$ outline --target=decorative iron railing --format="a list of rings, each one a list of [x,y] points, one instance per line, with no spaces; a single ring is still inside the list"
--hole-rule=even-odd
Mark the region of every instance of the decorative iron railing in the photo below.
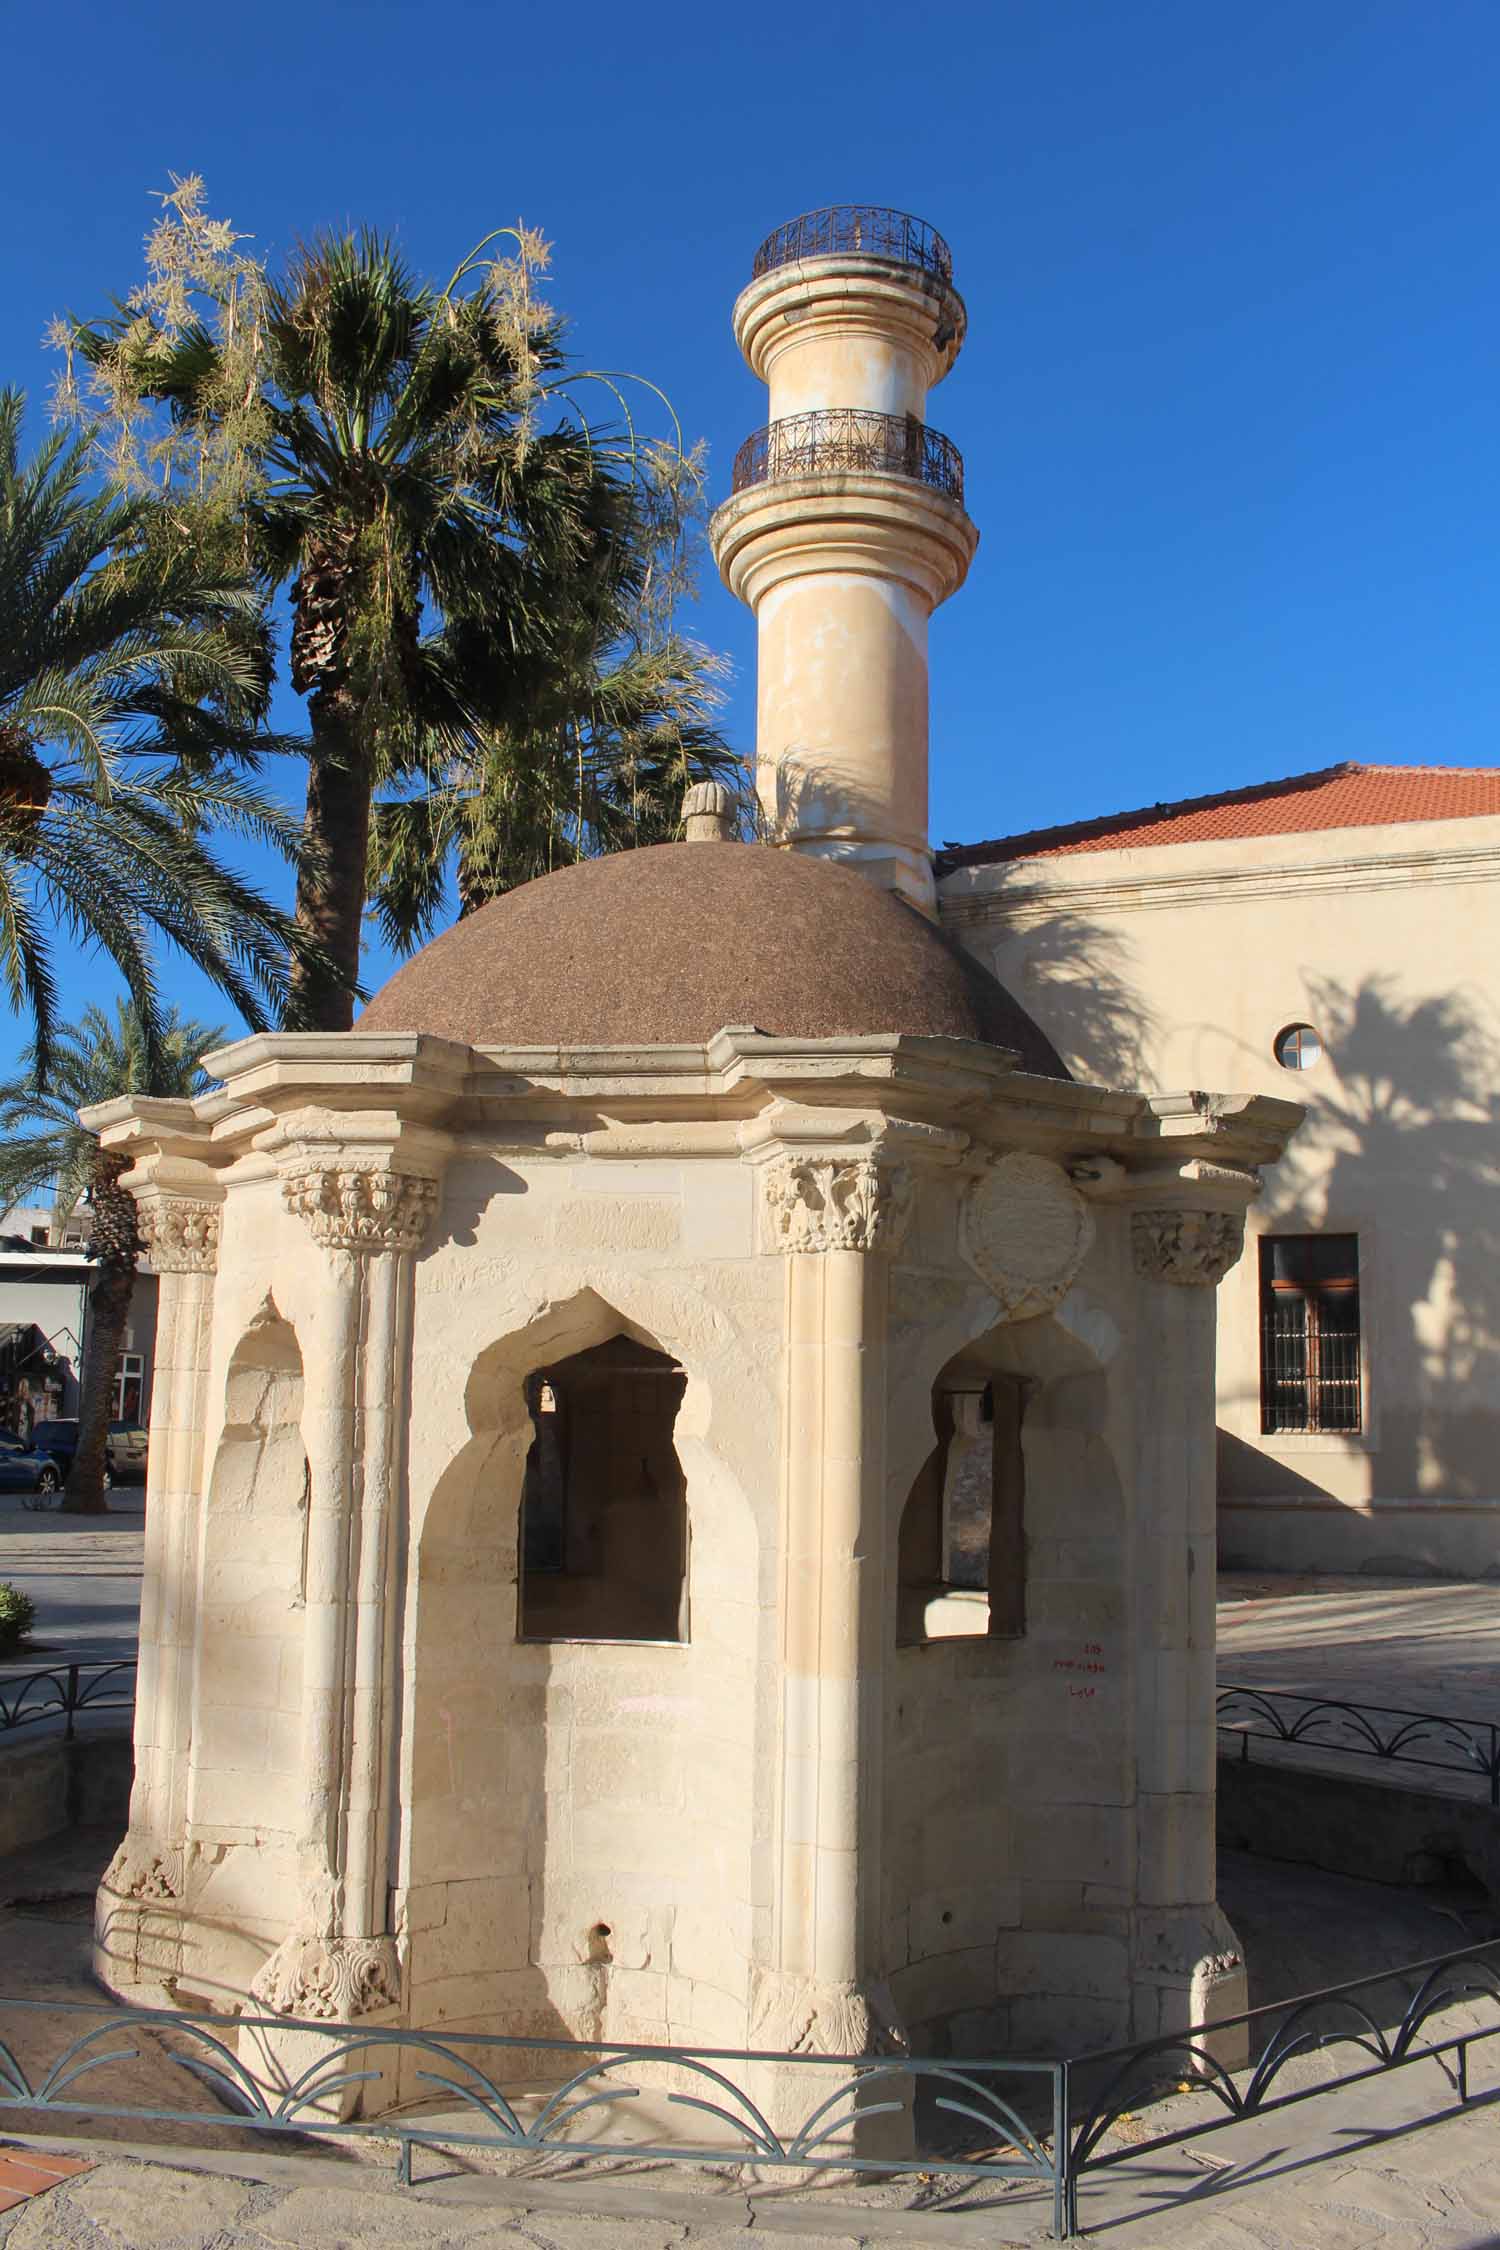
[[[1470,1776],[1487,1785],[1490,1805],[1500,1807],[1500,1723],[1267,1690],[1243,1685],[1224,1685],[1217,1694],[1218,1730],[1238,1740],[1242,1763],[1250,1760],[1252,1742],[1258,1740]]]
[[[736,493],[765,482],[845,471],[893,475],[916,481],[962,504],[964,496],[963,457],[948,438],[912,417],[848,408],[818,410],[784,418],[755,431],[738,449],[732,469],[732,490]]]
[[[807,212],[777,228],[760,244],[753,262],[753,278],[801,260],[837,254],[856,254],[883,258],[933,274],[947,284],[952,282],[953,262],[949,245],[935,229],[916,217],[891,208],[861,205],[840,205]]]
[[[919,2083],[938,2116],[956,2121],[968,2153],[941,2156],[941,2169],[967,2181],[1031,2181],[1052,2193],[1055,2232],[1063,2211],[1063,2180],[1056,2153],[1067,2145],[1060,2062],[837,2057],[461,2034],[252,2015],[235,2017],[0,1999],[0,2110],[202,2126],[205,2120],[250,2132],[336,2134],[398,2143],[397,2179],[410,2185],[415,2150],[460,2148],[706,2166],[746,2164],[891,2176],[933,2166],[932,2153],[916,2154],[914,2104]],[[141,2058],[140,2033],[228,2110],[141,2106],[127,2098],[111,2101],[110,2070]],[[808,2112],[795,2126],[774,2128],[742,2080],[764,2067],[788,2069],[807,2088]],[[355,2088],[395,2071],[422,2090],[412,2103],[374,2117],[340,2120],[338,2110]],[[43,2062],[24,2066],[18,2055],[25,2011],[94,2021]],[[849,2144],[851,2128],[906,2114],[912,2154],[865,2156]],[[297,2076],[268,2087],[276,2036],[296,2032],[300,2051]],[[633,2119],[628,2105],[654,2097],[657,2105],[631,2133],[597,2131],[602,2117]],[[538,2057],[555,2056],[560,2084],[536,2093]],[[660,2121],[683,2120],[680,2138]],[[243,2059],[259,2049],[259,2072]],[[518,2082],[506,2090],[508,2062]]]
[[[1424,2060],[1437,2060],[1462,2106],[1469,2102],[1469,2047],[1500,2036],[1500,1941],[1492,1941],[1138,2044],[1063,2060],[820,2056],[429,2032],[364,2024],[139,2009],[0,1998],[0,2116],[110,2118],[154,2124],[395,2141],[399,2183],[411,2184],[416,2150],[465,2148],[701,2166],[750,2165],[892,2177],[911,2170],[958,2183],[1017,2182],[1039,2188],[1051,2201],[1054,2237],[1077,2235],[1079,2184],[1087,2175]],[[175,2064],[201,2093],[197,2104],[150,2106],[130,2097],[139,2079],[111,2082],[111,2070],[140,2061],[144,2046]],[[1112,2128],[1166,2091],[1210,2097],[1217,2107],[1152,2135],[1108,2145]],[[759,2066],[787,2069],[807,2091],[808,2113],[794,2126],[774,2127],[747,2085]],[[340,2116],[362,2085],[400,2082],[421,2091],[368,2119]],[[1346,2044],[1354,2059],[1311,2082],[1277,2087],[1289,2063]],[[1251,2070],[1232,2076],[1214,2053],[1225,2034],[1242,2026],[1260,2052]],[[900,2135],[900,2154],[861,2154],[850,2132],[875,2118]],[[1495,2021],[1436,2022],[1442,2011],[1477,2000],[1493,2008]],[[295,2075],[278,2074],[278,2035],[295,2034]],[[554,2055],[560,2084],[537,2091],[537,2059]],[[600,2131],[603,2117],[635,2123],[633,2133]],[[79,2025],[75,2036],[57,2036],[55,2019]],[[655,2110],[626,2107],[655,2097]]]
[[[1077,2234],[1079,2180],[1088,2173],[1196,2140],[1213,2131],[1338,2091],[1422,2060],[1436,2060],[1463,2107],[1469,2102],[1468,2047],[1500,2036],[1500,1940],[1491,1942],[1260,2007],[1176,2035],[1071,2059],[1064,2067],[1067,2080],[1064,2099],[1070,2119],[1079,2112],[1076,2095],[1087,2081],[1097,2086],[1071,2133],[1062,2172],[1065,2239]],[[1212,2097],[1218,2112],[1147,2137],[1132,2136],[1113,2150],[1103,2145],[1112,2127],[1167,2091]],[[1357,2060],[1311,2082],[1275,2090],[1289,2063],[1340,2045],[1353,2047]],[[1495,2022],[1488,2026],[1425,2030],[1440,2011],[1477,1998],[1494,2005]],[[1212,2052],[1227,2032],[1244,2026],[1255,2062],[1237,2081]]]
[[[81,1713],[133,1709],[137,1669],[135,1659],[95,1663],[70,1663],[15,1676],[0,1675],[0,1733],[63,1718],[65,1739],[74,1739],[76,1719]]]

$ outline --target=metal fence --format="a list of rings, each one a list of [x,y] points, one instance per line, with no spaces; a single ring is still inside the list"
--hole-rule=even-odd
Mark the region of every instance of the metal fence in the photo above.
[[[1065,2237],[1078,2233],[1078,2182],[1093,2173],[1199,2139],[1214,2131],[1343,2090],[1418,2062],[1435,2060],[1462,2107],[1469,2103],[1469,2047],[1500,2035],[1500,1940],[1491,1942],[1263,2006],[1191,2031],[1068,2061],[1063,2102],[1073,2123],[1062,2178]],[[1166,2088],[1213,2098],[1218,2112],[1112,2149],[1104,2145],[1111,2128]],[[1355,2060],[1312,2083],[1276,2089],[1284,2072],[1297,2060],[1341,2046],[1353,2048]],[[1496,2020],[1486,2028],[1427,2029],[1442,2010],[1475,1998],[1492,2002]],[[1239,2079],[1216,2060],[1212,2048],[1236,2027],[1245,2027],[1259,2058]],[[1089,2081],[1099,2086],[1079,2113],[1078,2095]],[[1379,1996],[1401,1992],[1400,2008]]]
[[[409,2185],[416,2150],[469,2148],[519,2156],[610,2157],[686,2166],[745,2166],[892,2177],[911,2170],[966,2184],[1027,2183],[1049,2196],[1055,2236],[1077,2235],[1080,2182],[1101,2171],[1424,2060],[1436,2060],[1461,2106],[1469,2103],[1469,2047],[1500,2035],[1500,1940],[1150,2041],[1067,2059],[846,2057],[452,2034],[265,2016],[237,2017],[0,1999],[0,2116],[107,2118],[201,2128],[207,2122],[255,2133],[352,2136],[395,2144],[398,2180]],[[149,2106],[115,2097],[108,2073],[140,2060],[146,2040],[223,2107]],[[1111,2130],[1165,2087],[1212,2097],[1216,2113],[1111,2147]],[[769,2068],[812,2082],[806,2112],[795,2126],[776,2128],[744,2081]],[[365,2120],[339,2117],[358,2088],[397,2077],[415,2091],[402,2107]],[[1263,2037],[1254,2067],[1236,2078],[1216,2059],[1215,2047],[1237,2026]],[[1351,2060],[1310,2084],[1279,2085],[1292,2062],[1344,2046]],[[16,2048],[44,2043],[54,2018],[80,2023],[43,2061],[22,2062]],[[1435,2022],[1446,2009],[1478,1999],[1493,2007],[1493,2024]],[[654,2094],[637,2136],[597,2130]],[[551,2058],[560,2083],[534,2091],[539,2058]],[[892,2154],[862,2153],[876,2120]],[[295,2047],[299,2068],[277,2075],[275,2057]],[[656,2130],[660,2115],[683,2118],[684,2135]],[[38,2022],[39,2041],[20,2037],[27,2016]]]
[[[953,258],[946,240],[926,222],[893,208],[860,205],[842,205],[814,210],[785,223],[765,239],[756,251],[752,271],[755,278],[799,260],[843,253],[881,257],[931,273],[944,282],[952,283]]]
[[[1216,1711],[1219,1731],[1239,1742],[1241,1761],[1249,1762],[1252,1742],[1263,1741],[1473,1777],[1487,1784],[1490,1805],[1500,1807],[1500,1723],[1263,1689],[1227,1683],[1218,1690]]]
[[[732,490],[737,493],[764,482],[842,471],[897,475],[921,483],[962,504],[964,495],[963,457],[949,439],[911,416],[890,415],[861,408],[820,409],[780,419],[752,433],[737,451],[732,468]]]
[[[15,1676],[0,1675],[0,1733],[63,1718],[65,1739],[74,1739],[77,1716],[86,1712],[133,1709],[137,1669],[135,1659],[89,1663],[72,1662]]]

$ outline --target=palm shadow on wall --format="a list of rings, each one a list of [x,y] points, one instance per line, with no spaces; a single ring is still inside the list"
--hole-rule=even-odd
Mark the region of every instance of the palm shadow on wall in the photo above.
[[[1337,1072],[1327,1088],[1309,1081],[1309,1114],[1285,1162],[1267,1180],[1265,1215],[1268,1229],[1371,1229],[1370,1270],[1364,1293],[1372,1383],[1376,1492],[1385,1497],[1490,1497],[1497,1489],[1496,1443],[1500,1428],[1500,1047],[1493,1017],[1477,998],[1458,991],[1414,1001],[1403,998],[1394,977],[1375,977],[1352,988],[1332,978],[1308,977],[1311,1008]],[[1326,1173],[1326,1221],[1302,1200],[1310,1171]],[[1368,1327],[1378,1291],[1383,1327]]]

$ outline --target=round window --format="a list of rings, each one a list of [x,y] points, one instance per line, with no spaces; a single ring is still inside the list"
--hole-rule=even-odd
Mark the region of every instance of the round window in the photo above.
[[[1283,1068],[1294,1071],[1305,1071],[1314,1067],[1323,1057],[1323,1044],[1317,1030],[1304,1023],[1288,1025],[1277,1036],[1274,1042],[1274,1057]]]

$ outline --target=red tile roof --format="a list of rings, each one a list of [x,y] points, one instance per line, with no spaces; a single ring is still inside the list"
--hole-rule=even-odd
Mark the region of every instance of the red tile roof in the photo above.
[[[1234,791],[1148,807],[972,844],[946,844],[938,855],[939,876],[963,867],[1037,857],[1250,838],[1269,835],[1500,815],[1500,768],[1343,764]]]

